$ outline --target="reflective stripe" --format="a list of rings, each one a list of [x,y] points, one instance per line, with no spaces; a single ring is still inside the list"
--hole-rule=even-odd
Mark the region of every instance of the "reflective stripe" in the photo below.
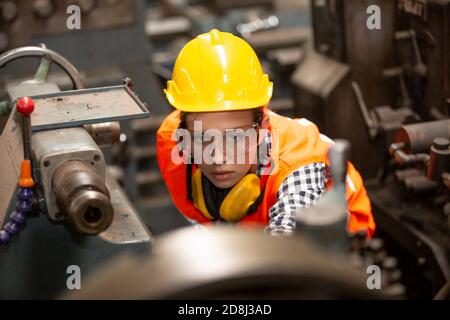
[[[347,174],[346,179],[346,181],[348,185],[354,193],[355,191],[356,193],[356,189],[354,184],[350,177]]]
[[[303,126],[307,127],[308,126],[313,124],[313,123],[305,118],[300,118],[302,119],[298,119],[297,122]]]
[[[334,145],[335,143],[332,139],[327,136],[323,134],[320,134],[320,139],[325,142],[329,144]]]

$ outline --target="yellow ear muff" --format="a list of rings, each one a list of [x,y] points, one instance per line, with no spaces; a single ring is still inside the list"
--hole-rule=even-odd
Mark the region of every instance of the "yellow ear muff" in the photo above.
[[[237,184],[231,189],[223,201],[220,207],[220,217],[226,221],[236,222],[244,218],[252,204],[256,201],[260,194],[260,178],[255,174],[248,174]],[[207,208],[205,201],[202,184],[202,175],[201,170],[196,170],[192,177],[192,197],[195,207],[203,213],[205,217],[211,220],[214,220]]]
[[[212,220],[214,219],[209,213],[206,206],[204,197],[203,192],[201,175],[201,171],[200,170],[196,170],[193,175],[191,180],[192,182],[192,196],[193,202],[195,207],[203,213],[208,219]]]
[[[238,221],[245,217],[248,211],[250,206],[256,201],[260,194],[260,181],[259,177],[255,174],[248,174],[237,184],[232,188],[223,201],[220,207],[220,215],[225,221],[234,222]]]

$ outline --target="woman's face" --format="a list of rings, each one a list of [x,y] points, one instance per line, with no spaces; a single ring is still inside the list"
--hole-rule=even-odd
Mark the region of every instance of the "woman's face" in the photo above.
[[[201,149],[203,159],[200,164],[197,157],[195,161],[201,171],[216,187],[224,189],[233,187],[246,175],[257,168],[255,164],[257,152],[256,143],[252,143],[253,147],[244,148],[244,149],[236,147],[232,153],[225,146],[230,139],[228,137],[223,139],[223,143],[221,148],[215,148],[213,152],[203,143],[194,140],[193,147]],[[186,128],[190,131],[192,136],[194,132],[194,124],[196,124],[195,128],[198,133],[199,124],[201,124],[201,130],[203,134],[210,129],[215,129],[215,132],[221,131],[224,136],[231,131],[236,132],[243,132],[249,129],[258,130],[254,128],[255,122],[255,114],[254,110],[244,110],[242,111],[231,111],[188,114],[186,121]],[[240,151],[240,155],[245,155],[244,161],[237,156]],[[208,155],[210,156],[209,160],[205,161]],[[228,130],[230,129],[242,129],[240,130]]]

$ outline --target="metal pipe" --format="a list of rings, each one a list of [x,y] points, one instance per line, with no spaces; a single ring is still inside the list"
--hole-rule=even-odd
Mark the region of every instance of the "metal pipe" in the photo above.
[[[404,152],[405,144],[403,143],[394,143],[390,145],[389,151],[391,155],[399,165],[409,165],[411,164],[422,163],[426,164],[429,160],[430,156],[427,154],[422,153],[416,154],[408,154]]]
[[[94,171],[89,164],[81,161],[69,161],[57,168],[52,180],[52,187],[55,194],[58,207],[62,213],[71,223],[75,230],[83,234],[94,235],[103,231],[109,227],[113,219],[113,211],[108,190],[103,179],[98,175]]]
[[[450,139],[450,120],[444,120],[420,123],[403,126],[397,133],[396,142],[405,144],[403,149],[406,154],[429,152],[435,138],[441,138]]]
[[[108,122],[104,123],[100,123],[96,124],[86,125],[84,127],[89,133],[94,140],[100,147],[107,146],[111,145],[120,141],[120,135],[121,131],[119,122]]]

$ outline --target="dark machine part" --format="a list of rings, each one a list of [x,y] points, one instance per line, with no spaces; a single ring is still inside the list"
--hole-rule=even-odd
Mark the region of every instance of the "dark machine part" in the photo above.
[[[435,190],[444,180],[444,174],[450,172],[450,120],[440,120],[442,121],[428,122],[404,126],[398,130],[396,143],[391,144],[389,151],[397,164],[404,166],[417,164],[421,164],[426,168],[424,173],[416,169],[399,170],[395,173],[398,180],[404,183],[409,190],[417,192]]]
[[[113,217],[113,209],[111,204],[110,195],[104,181],[89,165],[84,162],[78,161],[69,161],[56,170],[52,180],[52,184],[58,206],[63,214],[70,222],[76,231],[83,234],[92,235],[98,234],[108,228],[111,224]]]
[[[450,191],[446,177],[450,171],[449,120],[427,122],[404,126],[398,130],[396,143],[391,145],[390,151],[397,165],[390,168],[393,174],[382,181],[372,184],[367,188],[371,199],[376,220],[381,234],[389,244],[391,252],[398,256],[405,275],[405,280],[410,290],[409,297],[431,298],[436,295],[438,299],[450,279],[450,225],[448,221],[448,211],[450,200]]]
[[[296,231],[300,234],[304,234],[325,251],[348,253],[350,248],[350,243],[346,232],[347,218],[347,207],[345,198],[347,167],[348,157],[351,149],[348,141],[338,139],[330,149],[328,156],[331,164],[331,173],[333,181],[333,187],[314,207],[300,210],[296,215]]]
[[[125,257],[112,261],[96,272],[82,284],[83,289],[76,292],[65,292],[63,299],[253,299],[374,299],[382,297],[382,294],[366,289],[366,274],[354,269],[343,256],[330,254],[325,255],[310,243],[308,239],[298,236],[285,239],[278,239],[264,235],[263,230],[244,230],[234,227],[215,227],[198,230],[196,226],[173,232],[158,239],[151,258],[140,259]]]
[[[347,57],[345,43],[344,6],[343,1],[327,0],[311,1],[312,9],[313,24],[314,46],[316,51],[327,56],[332,57],[341,62],[345,62]]]
[[[437,120],[450,116],[450,110],[447,101],[450,96],[450,62],[448,58],[450,54],[450,1],[446,0],[412,1],[398,0],[397,11],[396,51],[397,61],[404,66],[406,83],[412,99],[413,109],[425,120]]]
[[[418,121],[420,119],[418,115],[413,112],[410,108],[404,107],[397,109],[393,109],[389,106],[382,106],[376,107],[369,111],[360,88],[357,82],[353,81],[351,85],[355,94],[361,113],[365,122],[371,138],[374,139],[383,134],[387,144],[394,142],[397,130],[404,124]]]
[[[402,125],[414,122],[440,120],[446,119],[449,114],[448,109],[450,69],[449,54],[450,33],[449,23],[450,1],[433,0],[427,1],[415,1],[405,0],[353,1],[332,0],[328,1],[312,1],[312,15],[314,20],[315,52],[309,56],[293,75],[292,81],[297,88],[296,99],[296,116],[303,116],[317,123],[322,131],[330,137],[344,138],[350,141],[353,147],[352,159],[365,178],[374,178],[386,160],[386,150],[393,141],[392,132]],[[367,128],[367,117],[359,109],[360,101],[351,94],[353,81],[359,85],[367,107],[368,115],[379,113],[387,118],[378,123],[371,124],[387,130],[386,135],[373,140],[374,127]],[[371,5],[378,5],[382,13],[382,27],[379,31],[365,28],[368,16],[366,10]],[[330,66],[341,64],[349,69],[348,76],[337,77],[337,71],[333,76],[308,78],[308,74],[320,74],[329,73]],[[352,123],[352,130],[348,131],[348,123]],[[365,156],[369,153],[373,155],[369,159]],[[326,58],[333,60],[328,63]],[[324,15],[330,18],[324,20]],[[327,63],[320,63],[321,59]],[[381,110],[379,106],[386,106]],[[317,55],[324,57],[319,59]]]
[[[329,160],[331,164],[331,173],[333,181],[336,185],[344,185],[346,180],[347,170],[347,164],[351,150],[349,142],[344,140],[336,140],[334,145],[330,149],[328,154]]]
[[[408,185],[415,190],[421,190],[432,189],[437,186],[432,180],[440,182],[444,173],[448,170],[448,157],[445,156],[448,152],[448,139],[450,139],[450,120],[442,120],[440,121],[428,122],[409,125],[401,127],[397,132],[396,143],[391,144],[389,150],[395,161],[401,165],[422,164],[428,167],[427,178],[422,174],[404,177],[398,176]],[[429,154],[431,147],[431,155]]]
[[[443,120],[439,121],[429,122],[415,124],[404,126],[398,131],[397,136],[397,143],[404,143],[404,151],[409,154],[414,153],[418,153],[429,152],[430,148],[433,144],[433,140],[436,138],[441,138],[450,139],[450,120]]]
[[[425,186],[434,182],[429,180],[421,172],[416,174],[416,179],[421,182],[412,185],[407,179],[403,185],[398,183],[391,177],[381,184],[375,184],[367,187],[372,203],[373,211],[378,228],[377,235],[385,240],[388,252],[399,259],[399,266],[403,273],[403,280],[407,289],[407,298],[432,299],[450,279],[450,246],[448,216],[445,215],[445,195],[440,194],[441,200],[436,195],[436,185],[431,189]]]
[[[428,164],[427,177],[429,179],[439,183],[439,182],[444,180],[444,174],[450,173],[450,142],[448,138],[435,138],[433,141],[433,145],[431,149],[430,159]]]
[[[308,55],[292,76],[291,80],[297,89],[295,96],[296,115],[307,118],[317,123],[322,132],[333,138],[344,138],[351,142],[353,151],[351,158],[362,174],[370,197],[377,228],[376,236],[384,239],[387,253],[397,258],[409,298],[433,298],[449,280],[450,242],[448,216],[449,200],[447,156],[448,148],[444,139],[448,140],[448,126],[442,122],[430,123],[436,121],[447,121],[449,114],[450,44],[450,1],[444,0],[415,1],[411,0],[349,1],[312,1],[315,51]],[[370,30],[365,27],[368,16],[366,9],[371,5],[379,6],[382,13],[382,29]],[[397,132],[400,128],[401,141],[397,141]],[[390,150],[396,161],[388,154]]]

